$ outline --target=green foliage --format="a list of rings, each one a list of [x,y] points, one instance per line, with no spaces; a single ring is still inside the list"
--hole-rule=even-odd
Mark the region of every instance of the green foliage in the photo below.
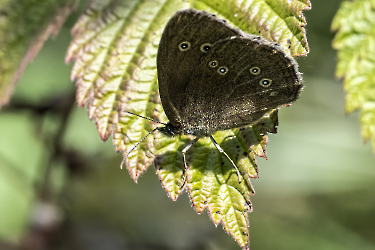
[[[36,55],[46,39],[51,35],[55,36],[68,15],[70,14],[78,0],[71,0],[67,1],[61,0],[57,1],[51,0],[31,0],[29,1],[15,0],[0,1],[0,73],[0,109],[3,104],[8,102],[14,87],[20,78],[27,65]]]
[[[94,120],[102,140],[106,140],[113,133],[113,143],[117,151],[123,151],[125,156],[144,136],[160,125],[126,113],[130,112],[162,122],[167,122],[158,94],[156,65],[155,64],[158,45],[165,24],[176,11],[190,6],[187,2],[175,0],[171,1],[134,1],[92,1],[73,29],[74,37],[67,54],[66,61],[76,60],[71,77],[77,84],[77,102],[82,108],[88,103],[89,117]],[[234,168],[224,155],[219,153],[209,140],[202,139],[187,152],[187,160],[190,167],[184,175],[184,167],[181,150],[193,139],[186,135],[168,137],[156,132],[151,134],[130,153],[125,163],[132,178],[137,181],[140,176],[153,162],[164,188],[172,199],[176,200],[183,190],[185,179],[187,189],[194,207],[199,214],[207,208],[212,221],[216,224],[222,223],[226,231],[231,234],[241,247],[245,248],[249,245],[247,212],[251,211],[250,197],[254,192],[250,180],[259,176],[255,155],[264,157],[268,138],[267,132],[276,132],[277,120],[277,109],[268,114],[256,125],[243,129],[220,131],[213,135],[215,139],[237,165],[245,181],[239,182]],[[194,1],[193,7],[202,10],[215,12],[246,32],[259,34],[269,40],[277,42],[290,54],[294,56],[306,55],[308,51],[304,27],[306,23],[301,11],[311,8],[309,1],[292,1],[291,3],[280,0],[267,1],[251,0],[244,1],[239,5],[234,1],[215,0],[217,1]]]
[[[362,135],[365,140],[371,140],[375,152],[375,49],[375,0],[358,0],[356,1],[347,1],[343,2],[332,23],[332,29],[338,32],[333,42],[333,47],[338,50],[338,61],[336,74],[339,78],[344,77],[344,89],[346,92],[346,112],[350,113],[356,110],[360,110],[360,119],[362,126]]]

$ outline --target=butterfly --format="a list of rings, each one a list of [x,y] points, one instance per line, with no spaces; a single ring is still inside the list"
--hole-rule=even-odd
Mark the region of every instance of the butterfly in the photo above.
[[[151,132],[158,131],[168,136],[184,135],[192,135],[196,138],[189,142],[182,151],[185,169],[189,168],[186,162],[186,153],[200,138],[209,137],[217,149],[228,158],[236,170],[240,182],[241,175],[236,165],[215,140],[212,135],[217,131],[243,127],[256,123],[267,113],[276,108],[293,103],[298,97],[303,85],[296,61],[285,53],[277,44],[269,42],[259,36],[249,35],[231,27],[225,22],[208,13],[191,9],[187,9],[178,12],[171,18],[164,29],[159,45],[157,56],[157,68],[159,91],[162,105],[169,122]],[[124,159],[138,146],[139,142],[128,153]]]

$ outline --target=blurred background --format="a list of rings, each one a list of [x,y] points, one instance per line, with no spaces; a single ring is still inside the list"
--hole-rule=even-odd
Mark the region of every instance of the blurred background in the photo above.
[[[10,104],[0,111],[0,249],[106,249],[110,250],[125,249],[207,249],[211,250],[240,249],[231,237],[227,235],[221,227],[215,228],[206,213],[199,215],[193,210],[186,192],[174,203],[162,188],[152,166],[135,184],[125,169],[120,169],[121,155],[115,153],[110,139],[106,142],[101,141],[96,130],[94,123],[89,121],[87,111],[78,108],[74,102],[75,86],[70,80],[71,65],[64,65],[64,58],[71,38],[70,30],[87,2],[82,0],[80,9],[68,19],[56,39],[48,41],[34,61],[29,65],[17,87]],[[252,197],[253,211],[250,215],[250,238],[252,250],[263,249],[325,249],[334,250],[375,249],[375,158],[370,144],[364,144],[360,132],[360,126],[357,112],[347,116],[344,111],[344,94],[341,80],[335,79],[336,53],[330,46],[334,35],[330,30],[330,23],[341,2],[337,0],[312,0],[312,10],[305,12],[310,53],[307,58],[298,58],[305,83],[305,89],[296,103],[280,110],[278,133],[270,136],[267,151],[268,160],[258,159],[260,178],[252,181],[257,195]]]

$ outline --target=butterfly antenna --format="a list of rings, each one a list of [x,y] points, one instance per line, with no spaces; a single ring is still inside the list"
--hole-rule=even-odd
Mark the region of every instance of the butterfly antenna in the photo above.
[[[160,128],[155,128],[155,129],[151,131],[144,137],[139,141],[136,144],[126,155],[123,159],[121,163],[120,167],[122,170],[122,167],[125,162],[125,161],[131,152],[144,140],[152,133],[159,129]]]
[[[163,125],[167,125],[167,124],[157,121],[156,121],[153,119],[139,115],[128,111],[123,110],[123,112],[125,112],[132,115],[137,116],[144,119],[152,121],[156,123],[163,124]]]
[[[219,152],[224,154],[227,157],[234,167],[237,173],[239,182],[240,184],[242,181],[241,175],[237,167],[230,157],[226,154],[226,153],[219,145],[211,135],[210,138],[212,142],[216,147],[219,151]]]

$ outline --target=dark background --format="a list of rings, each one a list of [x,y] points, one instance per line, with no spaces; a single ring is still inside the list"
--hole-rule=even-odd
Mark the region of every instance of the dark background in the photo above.
[[[135,184],[126,171],[119,168],[122,157],[114,152],[111,139],[104,143],[100,140],[94,124],[88,120],[87,111],[77,108],[73,101],[75,86],[69,81],[71,65],[65,65],[63,60],[71,38],[70,30],[81,11],[77,11],[66,23],[56,39],[48,41],[36,59],[30,64],[17,87],[10,106],[0,111],[0,240],[0,249],[11,249],[18,242],[28,249],[94,249],[240,249],[234,241],[221,227],[215,228],[206,213],[199,215],[194,211],[185,192],[175,203],[168,198],[152,167]],[[375,201],[374,197],[375,181],[375,158],[370,144],[363,144],[357,113],[345,115],[342,81],[335,78],[336,54],[331,45],[334,34],[330,29],[330,23],[342,1],[312,0],[312,10],[305,12],[310,53],[307,58],[298,58],[306,87],[298,101],[290,107],[280,109],[278,135],[270,135],[267,153],[268,160],[259,159],[260,178],[253,181],[256,193],[252,200],[254,210],[250,215],[250,229],[251,249],[296,249],[362,250],[375,249]]]

